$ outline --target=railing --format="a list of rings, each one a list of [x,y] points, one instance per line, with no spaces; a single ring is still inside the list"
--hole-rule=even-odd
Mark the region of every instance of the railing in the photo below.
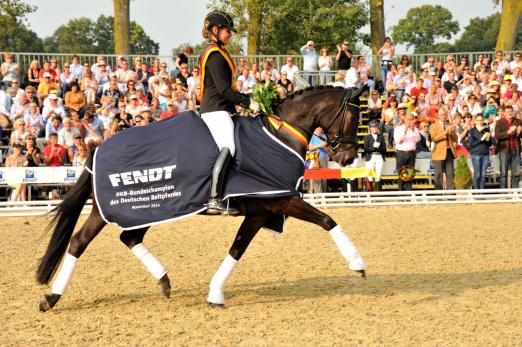
[[[468,58],[469,65],[475,64],[478,60],[478,56],[482,55],[493,61],[494,57],[494,51],[487,51],[485,52],[468,52],[446,53],[416,54],[396,54],[394,58],[394,62],[398,63],[402,55],[408,56],[410,63],[414,68],[414,70],[418,72],[423,64],[427,62],[428,58],[432,56],[437,60],[445,62],[445,58],[449,53],[459,60],[464,56]],[[32,60],[38,60],[41,66],[44,61],[53,58],[57,59],[59,66],[62,66],[64,62],[70,62],[71,58],[73,54],[55,53],[44,53],[14,52],[14,61],[20,65],[21,73],[25,73],[29,67]],[[232,55],[233,60],[237,64],[240,58],[245,58],[249,65],[255,63],[259,64],[261,70],[261,64],[270,58],[275,66],[279,68],[286,64],[286,59],[289,55],[294,58],[294,62],[301,70],[303,60],[302,55],[296,55],[291,54],[287,55]],[[157,57],[163,62],[168,64],[170,70],[174,70],[174,66],[175,56],[169,55],[129,55],[128,57],[131,61],[131,67],[134,58],[139,57],[150,65]],[[77,54],[81,63],[95,64],[97,56],[103,55],[106,61],[110,66],[114,66],[118,55],[106,54]],[[379,57],[367,52],[360,54],[365,57],[368,64],[373,67],[379,67]],[[189,65],[194,66],[198,65],[198,55],[189,57]],[[505,54],[512,57],[514,53],[519,51],[506,51]],[[5,52],[0,52],[0,63],[4,62],[3,53]],[[335,56],[330,57],[335,61]]]
[[[395,206],[408,205],[434,205],[457,204],[484,204],[507,203],[522,203],[522,189],[488,189],[486,190],[456,190],[434,191],[411,191],[389,192],[371,192],[337,193],[305,194],[304,200],[313,205],[320,208],[343,207]],[[42,216],[50,212],[62,200],[49,200],[47,201],[5,202],[0,202],[0,217],[15,217]],[[92,208],[92,201],[88,200],[81,214],[89,213]]]

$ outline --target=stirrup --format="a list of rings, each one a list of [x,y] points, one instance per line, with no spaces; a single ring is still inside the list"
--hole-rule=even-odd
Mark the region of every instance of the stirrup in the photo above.
[[[207,207],[206,213],[210,215],[237,215],[241,212],[233,207],[227,206],[223,203],[221,199],[217,198],[210,198],[208,202]]]

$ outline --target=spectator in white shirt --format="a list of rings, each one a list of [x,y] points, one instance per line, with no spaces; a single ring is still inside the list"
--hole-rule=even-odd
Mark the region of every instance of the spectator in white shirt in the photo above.
[[[317,70],[317,54],[314,47],[314,42],[310,40],[307,44],[301,47],[300,51],[303,57],[303,76],[305,80],[309,85],[314,86],[315,84],[315,76],[314,74]]]
[[[256,83],[256,81],[254,77],[250,75],[248,68],[244,68],[241,73],[241,76],[238,77],[238,87],[240,92],[243,93],[249,93]]]
[[[294,65],[294,61],[293,57],[289,56],[286,59],[286,65],[281,66],[281,73],[285,72],[287,73],[287,77],[290,81],[294,82],[294,75],[299,71],[298,66]]]

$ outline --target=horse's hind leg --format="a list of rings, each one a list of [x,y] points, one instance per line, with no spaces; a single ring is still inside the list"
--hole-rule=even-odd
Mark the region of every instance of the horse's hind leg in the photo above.
[[[151,253],[149,249],[143,244],[143,239],[145,234],[148,230],[148,228],[141,228],[143,229],[131,230],[125,230],[120,234],[120,239],[144,265],[147,269],[160,284],[163,295],[169,298],[171,293],[171,288],[170,281],[167,274],[168,270],[155,255]]]
[[[353,243],[343,230],[341,226],[336,223],[331,217],[317,209],[300,198],[298,197],[291,197],[288,202],[281,207],[282,211],[274,211],[283,214],[306,221],[310,222],[319,226],[328,231],[330,236],[333,240],[338,248],[341,254],[349,264],[349,269],[357,272],[361,274],[363,278],[366,277],[366,271],[367,267],[362,257]]]
[[[221,265],[212,278],[210,285],[210,289],[207,301],[212,308],[225,308],[224,287],[236,267],[239,260],[246,250],[250,243],[264,223],[266,219],[266,215],[249,216],[247,215],[244,220],[229,251],[229,253]]]
[[[79,258],[93,239],[94,239],[106,224],[101,217],[95,204],[87,220],[78,232],[72,236],[68,251],[65,256],[58,275],[55,279],[51,288],[51,294],[45,294],[39,305],[40,311],[44,312],[54,307],[66,290],[71,279]]]

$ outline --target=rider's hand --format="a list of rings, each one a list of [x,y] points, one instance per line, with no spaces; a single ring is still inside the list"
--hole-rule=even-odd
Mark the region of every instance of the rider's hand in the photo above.
[[[260,112],[260,107],[258,102],[252,99],[250,100],[249,109],[251,109],[252,110],[254,114],[256,114]]]

